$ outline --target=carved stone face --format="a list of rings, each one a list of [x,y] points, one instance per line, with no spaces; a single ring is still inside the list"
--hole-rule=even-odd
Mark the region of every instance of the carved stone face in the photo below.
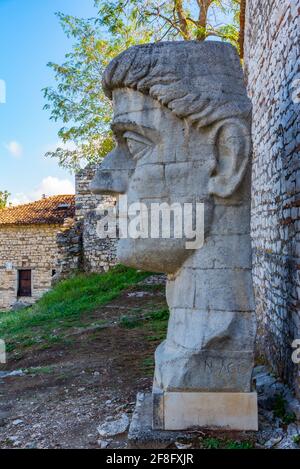
[[[204,203],[204,228],[206,237],[210,232],[212,227],[215,203],[221,205],[234,196],[245,175],[250,155],[250,136],[251,104],[246,94],[239,58],[233,46],[219,42],[173,41],[131,47],[112,60],[103,75],[103,89],[107,96],[113,100],[114,116],[112,126],[118,146],[108,155],[100,166],[91,187],[92,191],[99,194],[127,194],[129,203],[144,203],[149,211],[151,203],[166,204]],[[187,239],[173,236],[169,239],[161,235],[158,239],[148,238],[135,239],[131,237],[119,240],[118,259],[126,265],[154,271],[170,273],[176,272],[194,251],[185,248]]]
[[[205,216],[208,224],[211,217],[212,205],[211,198],[208,193],[208,184],[214,165],[213,142],[207,141],[207,132],[200,132],[176,116],[171,111],[149,96],[127,88],[113,90],[114,116],[112,126],[118,146],[104,160],[92,185],[93,191],[99,193],[127,194],[129,204],[142,201],[148,207],[153,203],[164,203],[205,202]],[[180,267],[192,251],[186,249],[186,239],[173,239],[120,239],[118,245],[118,258],[121,263],[134,267],[160,272],[173,273]]]

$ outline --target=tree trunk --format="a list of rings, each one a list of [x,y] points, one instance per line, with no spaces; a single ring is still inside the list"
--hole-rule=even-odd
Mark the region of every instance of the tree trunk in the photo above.
[[[245,28],[245,24],[246,4],[246,0],[240,0],[240,25],[239,40],[240,58],[243,59],[244,55],[244,42]]]
[[[207,35],[206,28],[207,30],[207,22],[208,10],[212,2],[212,0],[197,0],[197,1],[199,8],[199,12],[198,23],[197,21],[198,27],[202,29],[197,32],[196,39],[200,41],[204,41],[206,39]]]
[[[183,7],[183,0],[175,0],[174,3],[175,8],[179,21],[180,25],[180,29],[185,40],[189,40],[191,39],[186,17]]]

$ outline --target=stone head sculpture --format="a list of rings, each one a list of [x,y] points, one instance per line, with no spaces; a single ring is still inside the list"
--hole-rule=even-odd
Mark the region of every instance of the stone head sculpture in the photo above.
[[[114,115],[112,126],[117,145],[100,166],[91,187],[95,193],[128,195],[128,204],[139,202],[149,205],[156,202],[179,203],[204,203],[205,244],[198,250],[186,249],[185,239],[130,239],[120,239],[118,247],[118,258],[125,265],[168,274],[167,297],[171,312],[167,338],[157,349],[154,388],[164,392],[250,392],[255,328],[251,273],[251,258],[249,228],[250,200],[251,106],[246,93],[239,58],[234,48],[224,42],[166,42],[132,47],[111,61],[104,75],[103,86],[106,94],[113,102]]]

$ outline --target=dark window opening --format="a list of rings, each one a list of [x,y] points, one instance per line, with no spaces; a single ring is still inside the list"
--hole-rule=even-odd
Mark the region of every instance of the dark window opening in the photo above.
[[[53,278],[56,274],[56,270],[54,268],[52,271],[52,276]]]
[[[18,275],[18,296],[21,297],[31,297],[32,295],[31,274],[31,270],[19,270]]]
[[[56,210],[65,210],[70,208],[71,206],[70,204],[66,203],[63,203],[59,204],[56,208]]]

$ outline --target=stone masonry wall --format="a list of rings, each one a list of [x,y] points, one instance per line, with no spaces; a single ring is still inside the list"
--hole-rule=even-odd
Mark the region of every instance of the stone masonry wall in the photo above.
[[[37,300],[44,293],[51,288],[53,270],[57,269],[57,251],[56,236],[59,229],[59,225],[26,225],[22,226],[1,226],[0,231],[0,312],[8,309],[15,304],[17,300],[23,303],[30,304]],[[18,269],[32,269],[32,297],[21,298],[17,298],[18,278]]]
[[[76,217],[78,221],[82,221],[83,226],[82,231],[82,249],[83,255],[82,260],[83,270],[86,272],[99,272],[107,270],[116,263],[116,240],[107,238],[103,239],[99,238],[96,231],[97,227],[97,223],[103,215],[97,209],[99,206],[102,210],[115,204],[115,199],[112,197],[92,194],[89,188],[91,182],[94,176],[96,168],[92,166],[88,166],[76,174]]]
[[[253,148],[252,228],[254,263],[253,269],[259,329],[258,334],[258,350],[269,362],[280,376],[294,386],[299,396],[299,366],[293,364],[291,358],[292,350],[291,345],[293,340],[300,337],[300,166],[300,145],[299,100],[295,100],[294,91],[295,79],[299,77],[300,15],[300,0],[247,0],[244,60],[249,94],[253,104]]]
[[[77,271],[82,270],[83,264],[82,240],[83,222],[82,220],[66,219],[64,224],[57,234],[57,248],[58,252],[57,269],[58,274],[54,280],[58,280],[69,277],[73,273]]]
[[[77,219],[81,219],[90,211],[96,209],[99,204],[103,201],[104,197],[101,195],[96,195],[91,192],[89,187],[91,182],[94,177],[96,169],[93,165],[89,165],[75,174],[75,194],[76,216]]]

